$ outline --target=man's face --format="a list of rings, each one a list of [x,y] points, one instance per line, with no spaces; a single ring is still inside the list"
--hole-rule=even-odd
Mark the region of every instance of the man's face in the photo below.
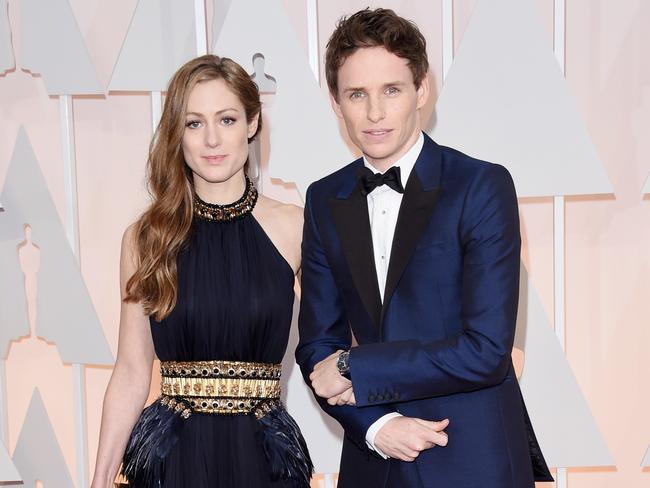
[[[343,118],[350,138],[361,150],[371,164],[381,171],[385,171],[411,147],[418,138],[420,129],[419,110],[426,102],[428,95],[428,78],[423,79],[417,90],[407,60],[389,52],[383,47],[359,48],[346,59],[338,72],[338,101],[330,95],[332,106],[337,115]]]

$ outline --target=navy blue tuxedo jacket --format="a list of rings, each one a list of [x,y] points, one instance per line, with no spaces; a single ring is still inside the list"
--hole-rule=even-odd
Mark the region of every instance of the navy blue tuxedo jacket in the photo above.
[[[351,348],[353,333],[359,347],[352,347],[349,364],[357,406],[330,406],[320,398],[320,406],[346,429],[338,487],[528,488],[534,486],[534,480],[552,480],[530,424],[511,361],[518,301],[520,254],[520,239],[517,201],[513,182],[505,167],[476,160],[455,150],[440,146],[425,135],[425,143],[406,185],[393,242],[383,304],[378,289],[366,197],[359,191],[357,173],[363,165],[362,158],[310,186],[306,197],[302,260],[301,306],[299,319],[300,341],[295,355],[307,382],[315,364],[337,350]],[[413,463],[381,459],[364,445],[366,431],[380,416],[396,411],[407,416],[433,420],[450,418],[448,446],[424,450]]]

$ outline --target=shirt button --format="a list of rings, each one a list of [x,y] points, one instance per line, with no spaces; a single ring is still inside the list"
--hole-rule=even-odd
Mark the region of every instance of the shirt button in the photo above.
[[[386,214],[386,210],[382,210],[382,214],[385,215]]]
[[[386,258],[385,257],[383,254],[381,257],[382,260]]]

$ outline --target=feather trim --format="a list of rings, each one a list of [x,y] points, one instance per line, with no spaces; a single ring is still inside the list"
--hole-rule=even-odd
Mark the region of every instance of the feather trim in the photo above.
[[[270,465],[273,480],[292,480],[296,488],[309,487],[313,469],[313,464],[310,458],[306,443],[297,424],[280,402],[267,402],[256,412],[256,416],[263,426],[262,430],[258,432],[265,454]]]
[[[184,422],[191,414],[191,410],[184,402],[166,396],[162,396],[145,409],[133,429],[123,457],[122,474],[128,480],[130,488],[150,488],[160,486],[164,477],[164,460],[178,441]]]

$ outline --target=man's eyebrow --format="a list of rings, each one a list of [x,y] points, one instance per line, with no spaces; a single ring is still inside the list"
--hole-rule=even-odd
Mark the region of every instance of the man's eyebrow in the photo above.
[[[392,86],[403,86],[407,84],[406,82],[402,81],[393,81],[391,82],[383,83],[382,88],[384,88]],[[348,87],[343,90],[344,93],[350,92],[365,91],[366,91],[366,89],[362,87]]]
[[[350,92],[362,91],[365,91],[365,89],[361,87],[348,87],[350,88],[346,88],[342,91],[345,93]]]

